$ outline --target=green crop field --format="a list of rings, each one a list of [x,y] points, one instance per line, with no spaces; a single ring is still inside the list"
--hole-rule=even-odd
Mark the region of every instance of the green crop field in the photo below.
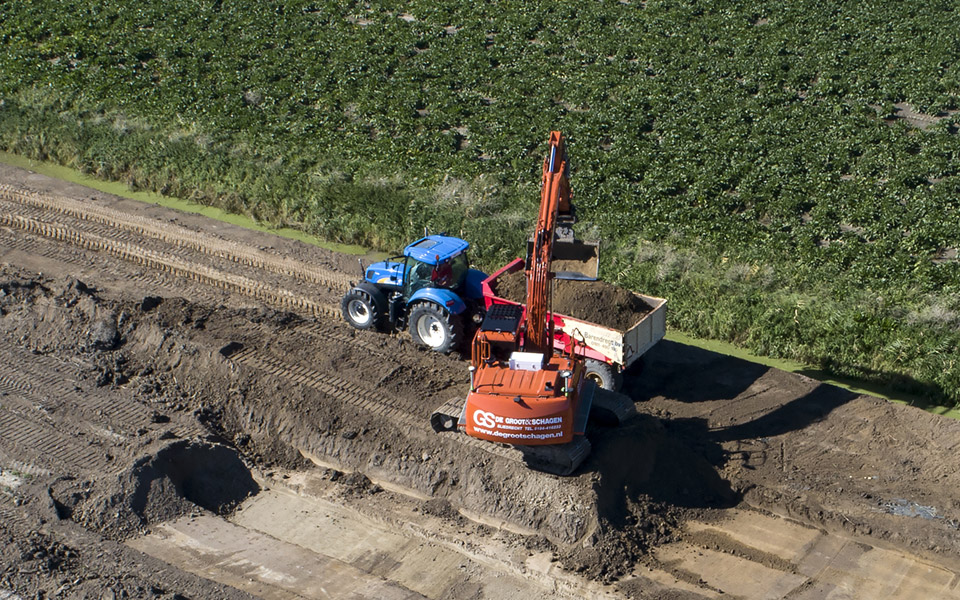
[[[611,282],[670,299],[670,325],[692,334],[735,342],[761,354],[798,359],[837,374],[892,385],[950,405],[959,401],[960,249],[960,16],[955,1],[900,2],[724,1],[461,2],[448,0],[397,2],[134,1],[124,2],[0,0],[0,149],[73,166],[98,176],[218,206],[337,240],[393,251],[426,227],[468,237],[479,265],[492,268],[520,252],[538,201],[539,170],[550,130],[567,134],[573,188],[584,231],[604,240],[602,275]]]

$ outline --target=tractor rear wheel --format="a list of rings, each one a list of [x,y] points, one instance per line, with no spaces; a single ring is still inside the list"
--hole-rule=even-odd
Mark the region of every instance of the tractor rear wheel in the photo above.
[[[458,346],[463,335],[463,326],[459,316],[451,314],[447,311],[432,303],[418,303],[411,309],[409,320],[409,329],[414,342],[441,353],[448,353]]]
[[[354,288],[345,295],[341,303],[341,308],[344,319],[354,327],[362,330],[379,329],[383,316],[376,302],[369,294],[362,290]]]

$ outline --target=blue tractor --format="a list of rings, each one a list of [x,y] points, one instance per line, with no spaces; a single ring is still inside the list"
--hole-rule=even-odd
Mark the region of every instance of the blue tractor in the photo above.
[[[466,328],[473,328],[482,321],[484,313],[481,283],[488,275],[470,267],[466,254],[469,244],[462,239],[441,235],[429,235],[405,247],[402,255],[366,267],[363,281],[350,289],[342,300],[341,307],[344,319],[356,328],[383,330],[408,327],[414,342],[439,352],[448,353],[462,343]]]

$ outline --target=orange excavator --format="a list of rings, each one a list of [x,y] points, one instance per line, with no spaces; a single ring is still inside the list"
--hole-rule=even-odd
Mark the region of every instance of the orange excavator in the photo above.
[[[536,228],[530,241],[525,269],[527,292],[526,305],[491,305],[473,341],[470,371],[470,390],[464,403],[452,401],[434,413],[431,420],[435,431],[460,430],[472,437],[508,444],[518,448],[529,466],[558,474],[570,474],[591,451],[584,434],[597,389],[594,383],[585,377],[584,358],[577,353],[577,344],[572,344],[562,353],[554,353],[554,323],[551,300],[552,282],[556,274],[551,270],[555,247],[564,244],[566,254],[570,254],[569,246],[579,244],[571,239],[558,239],[558,222],[570,236],[569,227],[574,221],[564,140],[560,132],[552,132],[543,168],[540,209]],[[629,401],[629,407],[619,409],[624,414],[634,407]],[[595,248],[588,248],[587,253],[595,253]]]

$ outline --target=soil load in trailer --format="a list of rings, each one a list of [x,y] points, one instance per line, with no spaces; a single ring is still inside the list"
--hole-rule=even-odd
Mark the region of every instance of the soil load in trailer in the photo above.
[[[557,279],[554,284],[553,305],[555,311],[575,318],[593,321],[605,327],[624,330],[636,324],[637,320],[650,312],[654,309],[642,298],[625,289],[600,280],[586,281]],[[500,296],[513,302],[522,303],[526,294],[526,280],[522,272],[518,271],[499,277],[497,290]]]

